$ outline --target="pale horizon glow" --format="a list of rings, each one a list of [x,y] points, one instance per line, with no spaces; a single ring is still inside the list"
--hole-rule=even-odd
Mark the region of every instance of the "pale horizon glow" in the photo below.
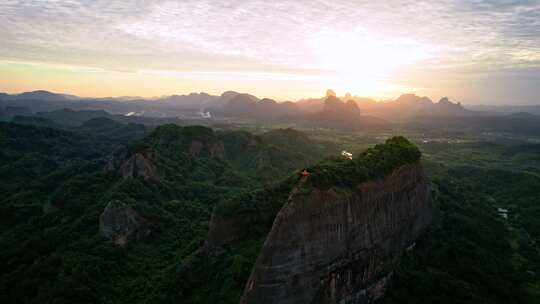
[[[40,89],[89,97],[132,96],[150,97],[195,92],[205,92],[217,95],[229,89],[283,101],[321,96],[328,87],[343,95],[347,93],[379,99],[393,98],[403,93],[413,93],[436,100],[443,96],[468,104],[540,104],[540,1],[495,0],[407,1],[283,1],[228,1],[196,0],[174,1],[65,0],[45,1],[0,0],[0,91],[15,93]]]

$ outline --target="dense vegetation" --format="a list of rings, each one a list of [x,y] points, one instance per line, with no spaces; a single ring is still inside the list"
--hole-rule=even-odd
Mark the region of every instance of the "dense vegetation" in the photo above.
[[[539,219],[540,179],[537,175],[520,171],[516,172],[513,167],[486,168],[459,165],[460,162],[449,161],[445,163],[431,162],[426,163],[429,175],[432,176],[438,216],[431,228],[418,243],[413,252],[405,256],[396,274],[394,283],[386,298],[384,303],[537,303],[540,299],[540,251],[538,247],[540,239]],[[504,160],[504,156],[493,153],[494,149],[502,152],[519,148],[522,153],[526,149],[522,146],[507,147],[496,145],[490,148],[478,146],[476,151],[492,151],[490,157]],[[464,145],[463,150],[456,149],[453,154],[459,153],[465,158],[471,149],[471,145]],[[500,212],[498,207],[509,212]],[[497,163],[490,163],[495,167]]]
[[[84,122],[53,115],[48,118],[20,119],[19,123],[0,123],[0,263],[0,303],[236,303],[274,216],[297,181],[299,169],[308,168],[311,173],[311,186],[323,188],[333,185],[345,187],[387,174],[397,167],[418,161],[422,150],[426,170],[432,181],[437,215],[435,222],[410,253],[404,256],[384,302],[393,303],[538,303],[540,299],[540,206],[540,170],[539,145],[518,140],[486,141],[467,135],[467,142],[446,141],[422,142],[423,134],[413,144],[404,138],[396,137],[366,150],[374,142],[363,136],[326,131],[310,135],[290,129],[275,130],[257,135],[243,131],[221,131],[199,126],[187,128],[169,124],[157,127],[120,123],[117,118],[94,117]],[[107,203],[114,200],[122,201],[132,207],[149,222],[152,232],[148,237],[131,241],[125,248],[116,247],[99,235],[98,219]],[[161,179],[124,178],[120,172],[103,169],[119,146],[124,146],[130,155],[145,150],[153,151]],[[247,227],[243,238],[225,248],[221,253],[209,254],[205,246],[209,220],[214,207],[221,215],[235,215]],[[317,163],[325,155],[335,154],[343,149],[364,151],[353,155],[353,160],[333,156]],[[508,209],[508,219],[503,218],[497,208]],[[328,141],[313,141],[314,136]]]
[[[369,148],[357,155],[351,160],[344,157],[335,157],[329,158],[308,169],[311,174],[309,181],[313,186],[319,188],[326,188],[330,186],[344,186],[353,187],[364,181],[373,179],[387,175],[400,166],[417,162],[420,160],[421,154],[417,147],[409,142],[406,138],[399,136],[390,138],[383,144],[379,144],[372,148]]]
[[[285,202],[291,191],[301,177],[298,171],[289,178],[260,190],[240,194],[218,204],[215,209],[215,216],[220,216],[234,222],[240,233],[235,241],[225,245],[216,253],[210,250],[210,256],[202,250],[186,260],[179,266],[175,276],[182,279],[181,296],[193,302],[208,303],[237,303],[252,266],[277,213]],[[403,137],[394,137],[387,140],[385,144],[380,144],[361,153],[357,159],[353,161],[339,157],[332,161],[327,160],[309,168],[312,174],[307,183],[318,186],[351,186],[355,183],[360,183],[370,178],[377,178],[389,173],[401,165],[417,162],[420,157],[420,153],[416,147]],[[365,170],[366,175],[356,175],[359,170]],[[283,130],[278,133],[287,134],[291,130]],[[273,137],[278,132],[269,132]],[[185,280],[187,276],[193,281]],[[341,175],[348,175],[348,179]]]
[[[204,127],[184,127],[164,125],[141,139],[146,129],[133,125],[123,125],[97,117],[70,131],[5,123],[0,123],[0,175],[2,179],[0,205],[0,244],[4,248],[0,253],[0,302],[5,303],[31,302],[36,303],[78,303],[85,302],[116,303],[184,301],[182,285],[170,286],[179,279],[175,274],[183,262],[202,253],[211,211],[216,203],[255,187],[259,187],[306,165],[321,154],[305,155],[285,145],[295,140],[268,143],[263,138],[243,132],[216,132]],[[98,234],[98,218],[109,201],[121,201],[131,206],[151,224],[151,236],[130,243],[124,248],[117,248]],[[117,172],[104,169],[114,151],[124,142],[128,143],[128,155],[149,148],[158,156],[155,160],[160,176],[159,181],[140,178],[124,178]],[[230,264],[217,259],[224,270],[221,274],[223,279],[229,277]],[[191,275],[196,283],[197,273],[182,273],[182,284],[187,286]],[[311,151],[317,151],[321,148],[315,143],[307,141],[312,146]],[[214,289],[213,296],[219,295],[219,289]],[[199,280],[196,286],[207,286]],[[298,137],[294,130],[290,136]]]

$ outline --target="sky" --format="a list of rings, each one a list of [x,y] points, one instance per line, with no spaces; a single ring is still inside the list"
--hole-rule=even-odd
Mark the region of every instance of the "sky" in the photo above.
[[[422,1],[299,0],[295,1],[237,0],[128,1],[108,0],[0,0],[0,91],[13,93],[41,89],[84,96],[158,96],[196,92],[219,94],[224,91],[233,90],[281,100],[296,100],[302,98],[322,96],[327,88],[332,88],[340,95],[347,93],[379,99],[393,98],[403,93],[412,93],[437,99],[443,96],[468,104],[540,104],[540,1],[486,0]]]

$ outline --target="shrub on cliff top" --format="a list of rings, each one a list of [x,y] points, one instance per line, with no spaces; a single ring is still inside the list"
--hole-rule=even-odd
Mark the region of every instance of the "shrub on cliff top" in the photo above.
[[[366,150],[351,160],[341,157],[330,157],[309,168],[311,173],[306,186],[313,186],[320,189],[325,189],[333,186],[344,187],[353,187],[364,181],[384,176],[403,165],[417,162],[421,155],[417,147],[403,137],[394,137],[387,140],[385,144],[381,144]],[[285,202],[291,191],[298,182],[300,175],[292,175],[284,180],[264,189],[246,193],[242,193],[229,200],[218,203],[215,209],[216,214],[226,217],[234,217],[247,229],[253,238],[254,235],[261,236],[268,232],[275,216]]]
[[[352,161],[342,157],[336,157],[328,158],[308,169],[311,174],[309,179],[309,183],[316,188],[325,189],[334,186],[353,187],[365,181],[382,177],[387,175],[400,166],[417,162],[421,156],[419,149],[405,138],[400,136],[390,138],[383,144],[379,144],[374,147],[367,149],[359,155],[355,156]]]

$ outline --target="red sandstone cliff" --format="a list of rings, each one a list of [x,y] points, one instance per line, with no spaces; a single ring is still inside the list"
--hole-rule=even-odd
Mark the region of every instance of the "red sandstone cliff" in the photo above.
[[[388,176],[380,180],[361,183],[354,189],[331,188],[326,190],[295,191],[277,215],[245,287],[240,303],[369,303],[381,297],[392,272],[392,266],[407,247],[411,245],[431,221],[432,214],[429,183],[420,164],[401,166]]]

